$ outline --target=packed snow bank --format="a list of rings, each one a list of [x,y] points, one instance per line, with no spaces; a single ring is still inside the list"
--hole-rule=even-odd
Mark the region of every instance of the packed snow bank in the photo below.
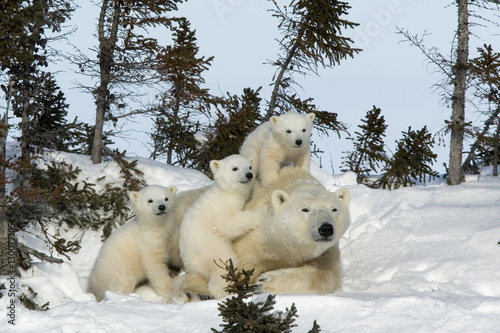
[[[343,185],[351,191],[351,215],[353,223],[340,243],[345,274],[343,291],[333,295],[278,295],[275,310],[283,310],[295,302],[299,314],[294,332],[307,332],[315,319],[324,332],[495,332],[500,326],[500,237],[500,180],[487,174],[451,188],[440,182],[392,191],[371,189],[355,183],[355,177],[349,173],[334,177],[315,167],[313,173],[332,191]],[[31,270],[23,272],[21,282],[38,292],[38,303],[50,301],[50,310],[46,312],[35,312],[16,306],[16,327],[7,323],[8,317],[0,323],[0,330],[9,332],[209,332],[211,327],[217,328],[222,322],[217,309],[219,301],[215,300],[178,305],[150,302],[137,295],[124,295],[109,293],[106,301],[97,303],[91,295],[85,292],[88,275],[101,244],[98,233],[86,232],[82,239],[82,250],[63,264],[36,263]],[[138,164],[148,184],[177,185],[181,191],[206,185],[211,181],[198,172],[173,167],[147,160],[140,160]],[[86,157],[66,154],[59,156],[81,167],[83,177],[94,181],[104,174],[108,177],[119,177],[117,168],[111,163],[95,166],[88,162]],[[30,234],[22,234],[22,242],[41,248],[39,241]],[[6,309],[9,304],[9,297],[0,299],[0,308]],[[63,231],[67,239],[76,236],[72,230]],[[263,300],[264,295],[257,295],[255,300]]]

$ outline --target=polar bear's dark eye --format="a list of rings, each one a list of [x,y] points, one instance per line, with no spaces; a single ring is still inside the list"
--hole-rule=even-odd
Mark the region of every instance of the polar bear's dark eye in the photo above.
[[[339,210],[336,208],[334,208],[333,207],[332,212],[336,212]]]
[[[306,132],[306,129],[303,129],[302,132]]]
[[[168,201],[170,199],[167,197],[163,200]]]
[[[303,207],[302,212],[307,212],[305,213],[309,212],[309,209],[308,208],[304,208]]]
[[[250,165],[249,170],[252,170],[252,167]]]
[[[292,131],[290,130],[285,131],[288,133],[292,133]]]
[[[239,169],[237,167],[233,167],[232,169],[233,171],[237,171]]]
[[[148,203],[152,203],[153,201],[154,200],[150,199],[149,198]]]

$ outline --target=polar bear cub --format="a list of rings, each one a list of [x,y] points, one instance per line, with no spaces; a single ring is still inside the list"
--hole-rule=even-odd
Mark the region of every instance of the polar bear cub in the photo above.
[[[291,164],[306,171],[309,171],[310,157],[310,137],[313,124],[315,117],[315,113],[301,114],[294,112],[288,112],[279,116],[272,116],[269,121],[260,125],[245,139],[240,150],[240,154],[253,161],[256,166],[256,176],[262,186],[267,186],[279,179],[278,173],[282,166]]]
[[[130,193],[130,199],[133,204],[136,217],[115,231],[104,243],[95,262],[89,278],[88,290],[95,295],[97,300],[101,301],[104,297],[105,291],[121,292],[126,294],[134,292],[136,285],[147,278],[151,287],[158,295],[163,296],[172,291],[172,279],[167,263],[172,259],[170,254],[179,251],[177,241],[179,225],[168,221],[167,217],[177,190],[175,186],[166,187],[154,185],[147,186],[140,191]]]
[[[255,228],[260,219],[254,217],[254,211],[242,213],[243,209],[251,193],[253,174],[251,170],[251,162],[246,158],[240,155],[232,155],[220,160],[211,160],[210,166],[215,182],[198,199],[188,210],[184,216],[180,229],[180,250],[186,273],[198,273],[208,280],[208,290],[213,297],[220,298],[228,295],[224,289],[227,284],[221,276],[226,272],[220,266],[220,260],[225,261],[232,259],[235,265],[238,265],[237,257],[232,248],[231,241],[236,238]],[[234,223],[236,214],[238,223]]]

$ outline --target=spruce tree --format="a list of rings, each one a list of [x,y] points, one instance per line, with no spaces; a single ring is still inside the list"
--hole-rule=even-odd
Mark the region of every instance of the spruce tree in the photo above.
[[[320,326],[317,324],[316,319],[313,323],[313,327],[312,328],[308,333],[317,333],[321,332]]]
[[[463,173],[479,172],[480,165],[493,165],[493,175],[498,176],[498,166],[500,155],[499,147],[500,145],[500,54],[493,51],[492,45],[485,45],[481,48],[478,48],[479,56],[470,60],[470,66],[471,86],[475,91],[475,95],[488,106],[487,109],[481,112],[486,118],[483,123],[483,127],[474,134],[475,142],[471,145],[469,153],[462,166]]]
[[[377,172],[381,166],[384,166],[388,159],[384,149],[384,143],[385,131],[387,128],[384,117],[380,115],[382,110],[373,105],[373,109],[367,112],[365,119],[361,120],[363,124],[357,126],[362,130],[355,132],[356,136],[354,140],[354,150],[348,153],[344,160],[344,164],[347,168],[345,171],[349,170],[355,172],[359,183],[365,183],[369,175]]]
[[[410,126],[408,131],[403,133],[403,138],[398,141],[396,150],[394,154],[387,164],[381,177],[374,182],[374,187],[379,187],[391,189],[396,189],[402,186],[405,187],[414,185],[416,180],[423,182],[439,177],[439,174],[431,169],[431,166],[436,159],[437,155],[432,152],[434,141],[432,134],[428,132],[425,125],[421,130],[413,131]]]
[[[273,89],[268,104],[264,120],[268,120],[273,114],[278,114],[292,110],[302,113],[314,112],[316,114],[315,127],[322,133],[327,135],[332,131],[339,133],[346,130],[346,125],[338,121],[336,113],[326,110],[320,110],[312,103],[313,99],[309,97],[303,98],[298,95],[297,90],[300,86],[296,81],[296,76],[303,76],[311,74],[318,74],[319,67],[328,68],[339,64],[342,60],[353,56],[362,50],[351,47],[353,42],[349,37],[342,35],[345,30],[354,28],[357,24],[350,21],[345,18],[350,8],[347,2],[335,0],[320,0],[316,1],[300,0],[292,0],[288,6],[280,6],[277,1],[273,0],[274,7],[270,12],[279,20],[278,27],[282,37],[278,41],[281,49],[277,59],[269,62],[276,70],[272,84]]]
[[[70,127],[70,135],[72,140],[68,145],[68,151],[74,153],[85,155],[91,155],[92,146],[94,135],[95,126],[86,123],[82,123],[78,122],[77,116],[68,126]],[[113,144],[114,142],[110,139],[115,133],[111,130],[107,131],[104,131],[102,135],[102,142],[105,147]]]
[[[260,88],[256,90],[245,87],[241,96],[227,94],[227,96],[221,103],[217,113],[217,117],[213,123],[207,127],[203,134],[204,140],[201,145],[195,158],[195,168],[202,171],[207,174],[210,174],[209,162],[214,159],[218,160],[232,154],[237,154],[245,138],[262,122],[262,118],[260,114],[260,108],[261,98],[259,94]]]
[[[223,333],[251,332],[255,333],[259,332],[268,333],[291,332],[291,327],[297,326],[293,324],[297,315],[295,306],[292,304],[291,308],[283,319],[270,312],[276,303],[274,295],[268,295],[264,302],[247,302],[246,299],[252,296],[256,289],[256,285],[250,285],[250,280],[253,270],[248,271],[244,270],[238,273],[231,260],[224,264],[227,274],[222,277],[230,283],[226,289],[229,293],[237,295],[228,298],[220,303],[218,308],[225,324],[219,325],[224,328],[220,332],[212,328],[212,332]]]
[[[198,56],[198,48],[195,33],[186,19],[179,19],[178,26],[173,27],[173,34],[174,44],[163,49],[157,56],[158,62],[156,69],[160,76],[160,80],[168,85],[168,89],[162,93],[159,102],[151,109],[155,111],[155,128],[151,136],[153,144],[151,158],[165,158],[167,164],[187,167],[191,166],[197,152],[197,143],[194,135],[201,130],[200,121],[210,118],[210,108],[217,103],[217,99],[213,98],[206,89],[201,86],[205,83],[202,75],[210,66],[213,57],[206,58]]]
[[[220,332],[212,327],[212,332],[221,333],[238,333],[242,332],[255,333],[290,333],[292,328],[298,326],[294,323],[297,316],[297,310],[294,304],[284,312],[278,311],[271,312],[276,302],[275,295],[269,294],[265,301],[256,303],[248,300],[257,289],[257,286],[249,284],[254,270],[245,270],[237,271],[231,259],[223,265],[227,273],[223,277],[228,283],[227,292],[235,295],[226,299],[220,303],[218,308],[224,324],[219,325],[223,328]],[[313,327],[309,332],[320,332],[320,327],[314,320]]]
[[[479,163],[474,165],[478,166],[477,167],[478,170],[480,166],[492,166],[493,169],[492,174],[494,176],[498,176],[498,166],[500,159],[500,122],[497,122],[495,129],[492,133],[488,135],[480,136],[477,139],[477,150],[475,154],[476,158]]]
[[[11,90],[12,94],[13,114],[22,120],[19,125],[21,133],[20,141],[21,151],[21,158],[26,159],[30,157],[30,138],[28,132],[34,115],[37,111],[38,103],[34,100],[38,94],[40,81],[38,79],[43,77],[41,68],[46,67],[51,60],[48,56],[47,49],[50,39],[44,31],[50,28],[53,33],[61,31],[62,25],[70,16],[73,9],[69,1],[57,0],[48,2],[40,0],[28,1],[17,1],[6,2],[0,6],[2,17],[0,21],[0,67],[14,84]]]
[[[72,141],[72,130],[78,125],[75,123],[69,125],[66,119],[69,105],[67,104],[63,92],[61,91],[51,73],[41,72],[37,76],[34,81],[37,86],[32,102],[33,112],[29,115],[29,119],[25,134],[29,149],[36,149],[40,152],[47,148],[62,151],[68,151]]]

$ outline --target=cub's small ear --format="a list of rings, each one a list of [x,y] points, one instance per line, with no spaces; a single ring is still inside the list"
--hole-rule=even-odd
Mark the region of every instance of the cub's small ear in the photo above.
[[[345,188],[342,188],[338,190],[333,194],[345,205],[348,205],[350,202],[350,194],[349,190]]]
[[[269,121],[270,121],[270,122],[273,126],[277,124],[279,120],[279,117],[277,116],[272,116]]]
[[[313,122],[315,118],[315,114],[313,113],[310,113],[306,114],[307,117],[311,123]]]
[[[275,190],[271,195],[271,203],[273,208],[276,209],[277,209],[287,202],[289,198],[289,194],[282,190]]]
[[[216,160],[211,160],[209,165],[212,172],[213,173],[214,173],[219,169],[221,165],[220,161]]]
[[[132,191],[129,193],[129,197],[132,202],[135,203],[137,202],[139,196],[139,192],[137,191]]]
[[[171,192],[174,196],[177,192],[177,190],[176,186],[170,186],[167,188],[169,192]]]

